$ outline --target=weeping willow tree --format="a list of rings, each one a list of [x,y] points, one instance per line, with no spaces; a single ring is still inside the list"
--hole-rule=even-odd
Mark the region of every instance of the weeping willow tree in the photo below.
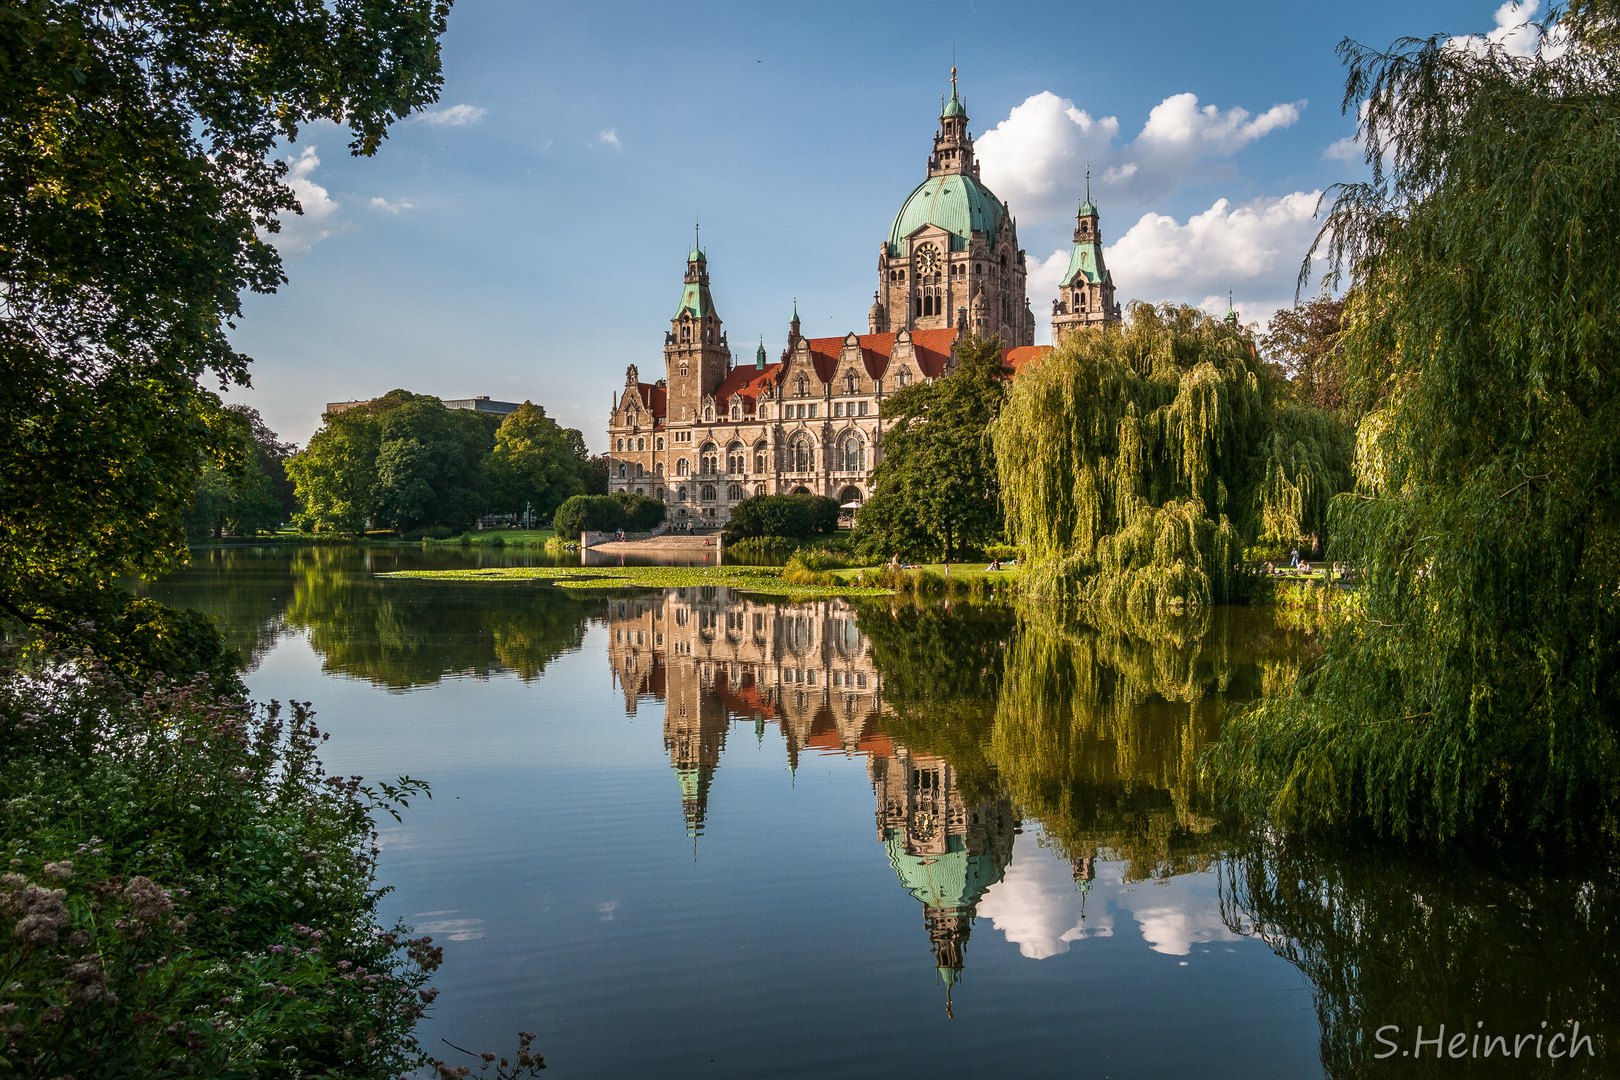
[[[1226,732],[1212,764],[1235,796],[1283,821],[1304,826],[1354,826],[1403,837],[1514,836],[1615,840],[1620,796],[1620,382],[1620,4],[1580,2],[1545,26],[1541,53],[1523,58],[1480,43],[1466,49],[1438,39],[1401,42],[1388,54],[1342,45],[1349,67],[1345,107],[1359,109],[1372,182],[1340,189],[1324,231],[1332,261],[1354,281],[1342,344],[1351,396],[1368,412],[1358,435],[1356,490],[1335,504],[1336,543],[1365,573],[1364,615],[1335,632],[1322,662]]]
[[[1193,308],[1134,304],[1123,327],[1073,333],[1037,367],[1019,376],[993,432],[1008,533],[1026,551],[1026,588],[1039,601],[1078,601],[1103,608],[1181,611],[1234,599],[1244,549],[1258,541],[1283,546],[1323,531],[1330,498],[1349,486],[1352,439],[1346,426],[1321,411],[1290,399],[1279,376],[1263,363],[1247,335]]]

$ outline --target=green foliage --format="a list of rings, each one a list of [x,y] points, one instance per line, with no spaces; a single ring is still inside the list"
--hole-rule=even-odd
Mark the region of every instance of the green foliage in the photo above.
[[[812,535],[829,533],[837,529],[839,508],[836,500],[825,496],[803,495],[766,495],[750,497],[734,506],[721,534],[726,545],[748,538],[781,537],[801,540]]]
[[[256,232],[297,205],[275,148],[318,119],[347,124],[356,154],[373,153],[391,122],[435,98],[440,79],[438,45],[449,3],[418,0],[305,4],[286,0],[218,8],[153,0],[108,7],[74,0],[28,0],[6,6],[0,25],[0,271],[6,297],[0,331],[0,606],[38,624],[66,625],[120,574],[162,572],[186,558],[181,522],[205,459],[232,471],[241,445],[216,396],[198,385],[207,372],[227,383],[245,381],[248,361],[226,339],[243,288],[270,293],[283,281],[279,256]]]
[[[375,886],[375,818],[426,787],[407,778],[377,791],[324,775],[315,753],[322,737],[304,706],[282,712],[218,696],[200,684],[155,684],[140,696],[88,657],[60,654],[20,670],[10,657],[0,678],[0,836],[11,865],[0,884],[8,931],[0,940],[8,1026],[0,1062],[23,1075],[136,1076],[330,1075],[393,1078],[424,1061],[412,1032],[434,994],[426,985],[441,950],[379,924]]]
[[[1570,47],[1556,56],[1514,57],[1498,48],[1460,51],[1437,39],[1378,53],[1347,43],[1347,108],[1360,107],[1374,181],[1340,190],[1325,229],[1332,257],[1353,276],[1342,344],[1351,400],[1368,411],[1358,435],[1357,490],[1336,503],[1335,550],[1362,571],[1364,615],[1335,632],[1322,665],[1228,729],[1213,763],[1238,800],[1293,826],[1362,828],[1398,837],[1521,837],[1612,842],[1620,830],[1620,425],[1620,217],[1620,26],[1613,3],[1576,4],[1558,26]]]
[[[1344,309],[1343,299],[1325,296],[1277,312],[1270,318],[1266,334],[1259,342],[1262,356],[1281,365],[1290,382],[1290,390],[1298,400],[1324,411],[1336,414],[1347,407],[1341,370],[1342,352],[1339,345]]]
[[[665,508],[663,501],[627,492],[620,492],[610,496],[620,506],[622,514],[622,523],[621,527],[631,532],[649,532],[664,520]]]
[[[868,555],[913,557],[940,551],[947,563],[959,547],[979,547],[1000,537],[1002,522],[996,454],[989,432],[1008,395],[999,339],[981,339],[968,335],[956,346],[956,366],[945,378],[904,388],[883,400],[883,416],[895,424],[884,436],[884,453],[873,472],[873,493],[857,514],[856,542]]]
[[[588,493],[591,468],[582,433],[575,429],[564,429],[541,408],[527,401],[501,422],[488,463],[491,485],[491,506],[495,512],[520,514],[528,510],[536,522],[549,520],[564,501],[575,495]]]
[[[473,410],[447,409],[438,398],[395,390],[374,401],[328,417],[307,448],[287,461],[303,509],[297,520],[306,531],[359,532],[371,521],[402,532],[435,526],[463,530],[485,511],[488,489],[484,463],[493,448],[498,420]]]
[[[1025,552],[1027,589],[1044,602],[1083,602],[1100,607],[1177,611],[1235,600],[1244,584],[1238,565],[1245,546],[1260,538],[1294,540],[1324,530],[1328,500],[1349,485],[1352,437],[1343,424],[1282,394],[1281,377],[1261,362],[1244,334],[1191,308],[1134,304],[1123,327],[1073,334],[1038,366],[1021,374],[993,431],[1010,538]]]
[[[226,419],[238,423],[240,451],[234,456],[239,465],[235,472],[228,472],[214,461],[205,459],[194,488],[194,502],[185,516],[186,534],[192,538],[229,534],[250,536],[275,530],[291,516],[293,490],[285,472],[285,461],[297,448],[283,442],[264,423],[257,410],[242,405],[228,406]]]

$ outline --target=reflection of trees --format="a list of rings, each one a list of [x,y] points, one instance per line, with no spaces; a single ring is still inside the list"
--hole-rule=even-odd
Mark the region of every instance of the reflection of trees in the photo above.
[[[175,608],[195,608],[211,616],[224,639],[248,661],[248,670],[254,669],[285,628],[283,615],[292,590],[291,555],[274,548],[222,548],[192,549],[188,566],[156,583],[139,583],[134,590]]]
[[[1399,1024],[1401,1049],[1411,1049],[1420,1023],[1430,1039],[1442,1023],[1448,1031],[1512,1036],[1564,1030],[1575,1019],[1592,1038],[1596,1056],[1557,1062],[1558,1075],[1609,1076],[1620,1007],[1612,982],[1620,964],[1620,883],[1611,869],[1550,874],[1543,869],[1489,871],[1461,855],[1443,858],[1254,838],[1237,844],[1222,874],[1222,905],[1227,924],[1237,932],[1257,932],[1315,983],[1325,1074],[1334,1080],[1365,1077],[1553,1075],[1552,1061],[1530,1061],[1532,1046],[1516,1061],[1470,1057],[1466,1063],[1404,1060],[1399,1052],[1376,1061],[1389,1048],[1375,1041],[1374,1032],[1385,1024]]]
[[[433,684],[446,675],[484,675],[501,670],[513,671],[526,680],[537,677],[554,657],[582,644],[586,621],[597,601],[578,599],[563,591],[541,587],[509,588],[488,583],[428,582],[374,579],[378,555],[353,549],[313,548],[300,550],[293,563],[294,590],[287,612],[288,625],[307,631],[312,646],[323,655],[325,667],[396,689]]]
[[[973,801],[999,792],[994,770],[985,756],[1005,659],[1015,623],[1012,609],[997,605],[907,603],[897,600],[891,603],[869,602],[859,607],[858,627],[870,644],[870,660],[882,675],[885,711],[882,730],[915,751],[935,753],[950,759],[965,796]]]

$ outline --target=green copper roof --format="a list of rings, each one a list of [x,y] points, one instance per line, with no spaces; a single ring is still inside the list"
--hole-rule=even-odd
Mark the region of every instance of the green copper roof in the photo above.
[[[946,855],[926,857],[911,855],[905,851],[905,833],[898,829],[889,829],[885,839],[890,862],[901,882],[915,898],[932,908],[956,909],[975,905],[990,886],[1000,880],[1002,872],[990,851],[976,855],[968,853],[963,836],[949,836]]]
[[[690,312],[696,319],[716,315],[709,286],[696,282],[691,282],[684,285],[680,304],[673,318],[680,318],[683,313]]]
[[[1068,288],[1079,278],[1088,283],[1099,283],[1112,280],[1104,262],[1102,245],[1094,240],[1074,244],[1071,256],[1071,260],[1059,287]]]
[[[1095,206],[1088,197],[1081,205],[1078,211],[1078,216],[1097,216],[1099,212]]]
[[[905,237],[931,223],[952,233],[951,250],[964,251],[974,231],[993,236],[1002,220],[1002,205],[992,192],[973,177],[963,174],[951,174],[927,179],[905,200],[894,220],[889,243],[890,255],[902,254]]]
[[[948,102],[943,108],[941,116],[943,118],[966,116],[966,111],[953,86],[953,92]]]
[[[706,261],[706,257],[700,248],[695,248],[688,254],[688,262],[701,261]]]

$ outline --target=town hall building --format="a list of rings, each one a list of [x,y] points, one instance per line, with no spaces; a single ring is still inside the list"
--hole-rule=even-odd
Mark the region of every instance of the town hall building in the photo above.
[[[795,304],[785,350],[771,363],[762,342],[750,363],[736,363],[712,295],[706,254],[697,245],[688,255],[680,301],[664,341],[664,377],[649,384],[632,364],[621,392],[615,394],[608,431],[609,491],[638,493],[665,502],[672,525],[703,528],[723,524],[735,504],[754,495],[800,493],[832,496],[844,505],[862,503],[870,493],[870,475],[882,453],[883,397],[916,382],[937,379],[953,369],[955,345],[965,332],[1001,339],[1006,364],[1016,372],[1050,348],[1033,344],[1035,320],[1026,295],[1026,258],[1010,208],[981,182],[964,103],[957,93],[954,68],[950,98],[943,108],[924,180],[903,202],[879,248],[878,283],[864,333],[822,338],[803,337]],[[1077,216],[1073,252],[1051,316],[1054,343],[1083,326],[1101,325],[1121,318],[1088,185]]]

